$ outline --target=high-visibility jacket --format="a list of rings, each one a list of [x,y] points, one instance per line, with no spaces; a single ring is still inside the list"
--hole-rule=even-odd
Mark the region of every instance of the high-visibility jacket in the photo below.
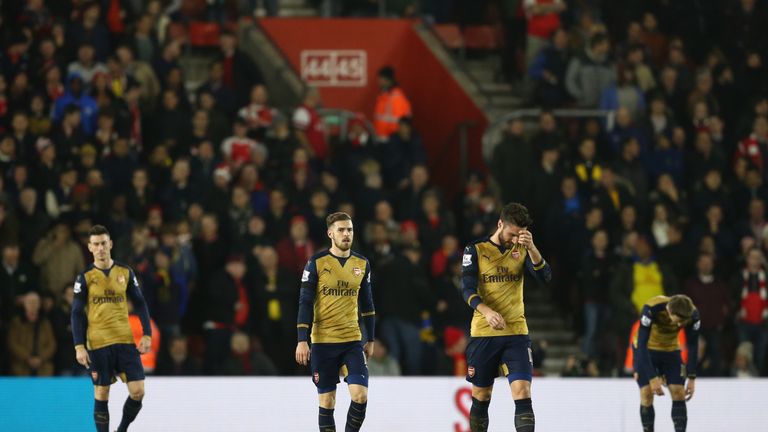
[[[156,367],[157,361],[157,357],[160,347],[160,332],[153,319],[150,319],[152,334],[151,350],[147,353],[141,355],[142,364],[146,372],[152,372]],[[136,345],[138,345],[143,335],[143,329],[138,315],[134,314],[129,314],[129,321],[133,335],[134,340]]]
[[[383,91],[378,95],[375,106],[374,115],[374,129],[379,140],[384,140],[397,131],[399,127],[398,123],[401,118],[411,116],[411,105],[405,95],[400,88],[396,87],[387,91]]]

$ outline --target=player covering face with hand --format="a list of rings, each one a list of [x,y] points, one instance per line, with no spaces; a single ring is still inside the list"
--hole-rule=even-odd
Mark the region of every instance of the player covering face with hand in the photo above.
[[[464,300],[475,310],[471,324],[471,338],[466,350],[467,364],[467,380],[472,383],[472,406],[470,412],[470,425],[472,432],[487,431],[489,422],[488,412],[494,381],[501,368],[509,383],[516,408],[515,425],[517,432],[534,432],[535,422],[530,390],[533,371],[531,344],[524,313],[523,290],[526,272],[541,282],[550,282],[551,270],[533,241],[533,237],[528,228],[532,223],[526,207],[518,203],[510,203],[502,209],[495,232],[490,236],[473,242],[465,248],[462,261],[462,288]]]
[[[327,234],[331,241],[331,248],[313,256],[306,265],[302,276],[297,324],[298,340],[296,351],[296,361],[303,366],[309,364],[319,396],[319,431],[324,432],[335,432],[334,410],[336,386],[339,382],[340,371],[346,377],[352,401],[349,408],[345,431],[350,432],[359,431],[365,417],[367,402],[368,372],[366,359],[373,354],[374,326],[374,307],[372,297],[370,264],[366,258],[351,250],[354,237],[353,222],[348,214],[340,212],[327,216]],[[363,346],[359,322],[361,316],[367,341]]]

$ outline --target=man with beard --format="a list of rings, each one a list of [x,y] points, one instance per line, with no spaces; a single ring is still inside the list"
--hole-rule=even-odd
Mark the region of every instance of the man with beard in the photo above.
[[[365,417],[367,401],[368,371],[365,359],[373,354],[375,314],[372,297],[370,264],[366,258],[351,250],[354,233],[351,217],[342,211],[327,216],[327,236],[331,239],[331,248],[313,256],[306,265],[302,277],[297,325],[298,343],[296,350],[296,361],[302,365],[310,364],[313,380],[319,393],[319,428],[320,432],[335,431],[334,411],[336,386],[339,381],[340,370],[346,377],[352,401],[347,416],[346,431],[359,431]],[[363,346],[358,317],[359,308],[368,341]],[[310,328],[312,347],[308,344]]]
[[[523,292],[525,269],[540,282],[549,282],[551,278],[551,269],[533,242],[532,235],[528,229],[532,222],[526,207],[518,203],[509,203],[502,209],[494,234],[469,244],[465,249],[462,260],[462,288],[464,300],[475,310],[471,324],[471,339],[466,349],[467,366],[467,381],[472,383],[472,406],[470,412],[470,427],[472,432],[488,431],[488,410],[494,382],[500,366],[509,381],[516,408],[515,425],[517,432],[534,432],[535,420],[531,398],[531,384],[533,369],[531,342],[524,313]]]

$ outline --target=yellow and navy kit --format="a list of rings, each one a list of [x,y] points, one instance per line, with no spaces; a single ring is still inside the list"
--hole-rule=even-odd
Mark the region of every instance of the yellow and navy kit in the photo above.
[[[307,341],[310,327],[312,343],[342,343],[362,340],[358,314],[362,316],[368,341],[374,340],[374,317],[375,313],[372,296],[370,264],[366,258],[353,251],[349,257],[336,257],[326,250],[313,256],[306,265],[302,277],[297,325],[299,341]]]
[[[640,326],[632,345],[635,350],[635,368],[639,376],[638,380],[646,384],[649,380],[661,375],[665,375],[668,384],[683,384],[686,376],[692,378],[696,376],[696,367],[698,358],[698,337],[701,324],[699,311],[695,308],[690,319],[681,326],[685,330],[688,353],[687,365],[683,369],[678,340],[678,335],[680,327],[671,320],[666,308],[670,298],[666,296],[657,296],[650,299],[643,307],[640,319]],[[676,364],[670,360],[676,359]]]
[[[525,248],[519,243],[508,249],[491,241],[490,236],[472,243],[465,248],[462,261],[462,290],[465,301],[475,310],[471,325],[471,337],[482,337],[528,335],[528,330],[524,312],[523,292],[525,269],[537,280],[545,283],[551,281],[551,268],[543,258],[540,263],[533,263]],[[501,315],[507,324],[503,330],[496,330],[490,327],[481,313],[476,310],[479,303],[483,303]]]
[[[83,345],[89,350],[97,350],[114,344],[134,344],[133,334],[129,323],[127,299],[132,301],[134,309],[141,320],[144,335],[151,336],[151,330],[148,310],[137,279],[132,270],[126,265],[115,262],[109,269],[99,269],[92,264],[76,278],[74,289],[74,298],[72,316],[73,339],[76,346]]]

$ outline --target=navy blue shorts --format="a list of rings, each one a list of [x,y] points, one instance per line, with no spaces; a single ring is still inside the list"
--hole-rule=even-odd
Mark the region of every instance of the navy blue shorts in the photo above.
[[[349,384],[355,384],[367,387],[369,375],[363,345],[360,341],[340,343],[316,343],[311,345],[310,364],[313,380],[320,394],[334,391],[338,383],[340,374],[345,375],[345,381]]]
[[[656,374],[664,379],[667,385],[684,385],[686,377],[686,368],[682,360],[681,354],[679,350],[673,351],[665,351],[649,350],[651,362]],[[650,378],[637,367],[638,357],[636,350],[634,350],[633,362],[635,371],[637,371],[637,382],[639,387],[643,387],[649,384]]]
[[[479,337],[471,337],[466,350],[467,365],[468,365],[466,380],[478,387],[492,387],[495,377],[505,375],[510,383],[517,380],[532,381],[533,369],[531,346],[531,338],[527,335],[513,335],[511,336]]]
[[[89,369],[94,385],[103,386],[108,386],[115,382],[118,375],[123,382],[139,381],[145,379],[144,371],[139,352],[135,345],[131,344],[114,344],[98,349],[89,351],[90,363]]]

